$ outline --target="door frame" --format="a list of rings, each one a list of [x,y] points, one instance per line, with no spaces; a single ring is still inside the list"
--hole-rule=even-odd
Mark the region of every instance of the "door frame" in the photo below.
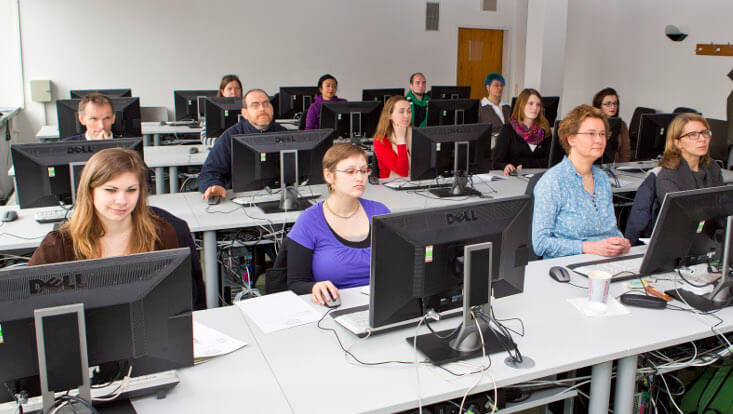
[[[459,28],[474,29],[500,30],[504,31],[502,50],[502,74],[509,88],[505,90],[503,98],[508,104],[514,95],[511,72],[513,68],[512,64],[511,35],[513,32],[510,27],[498,25],[489,26],[481,25],[470,25],[456,24],[454,27],[454,43],[456,46],[456,60],[452,61],[456,64],[454,68],[454,79],[457,79],[457,61],[458,38]],[[516,85],[518,90],[521,90],[518,83]]]

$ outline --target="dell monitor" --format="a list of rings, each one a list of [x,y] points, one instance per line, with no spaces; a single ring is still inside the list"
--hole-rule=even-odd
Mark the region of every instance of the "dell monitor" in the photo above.
[[[433,179],[438,177],[454,176],[454,182],[451,188],[431,189],[432,193],[440,197],[447,197],[465,195],[480,195],[480,193],[468,186],[468,175],[488,172],[491,167],[491,124],[473,124],[471,125],[445,126],[413,128],[412,133],[410,172],[410,180],[417,180]]]
[[[473,124],[478,122],[479,100],[475,99],[432,99],[428,102],[427,109],[427,126],[453,125]]]
[[[114,108],[115,114],[115,120],[111,128],[111,132],[115,138],[128,137],[137,137],[142,136],[140,106],[138,97],[130,98],[110,98]],[[64,138],[85,133],[87,128],[80,123],[78,116],[78,107],[81,99],[56,100],[59,137]]]
[[[377,328],[422,317],[431,309],[439,313],[464,306],[469,312],[463,318],[470,318],[470,309],[479,306],[488,314],[492,296],[498,298],[521,293],[524,286],[524,272],[531,246],[529,238],[533,206],[530,195],[522,195],[467,204],[436,208],[412,212],[396,213],[374,216],[372,222],[369,311],[369,326]],[[418,337],[417,345],[434,363],[439,364],[470,357],[466,352],[454,350],[447,344],[456,338],[456,334],[436,342],[437,338]],[[489,353],[501,350],[493,342],[493,334],[484,335]],[[464,329],[475,328],[473,320],[464,320]]]
[[[120,367],[131,367],[135,377],[193,365],[192,305],[191,300],[190,251],[186,248],[175,249],[114,257],[23,267],[0,271],[0,325],[2,329],[0,383],[0,401],[13,401],[18,394],[30,396],[43,394],[44,412],[48,412],[48,405],[54,401],[53,393],[79,388],[80,396],[90,403],[90,383],[103,383],[120,378],[126,374],[119,375]],[[91,381],[88,368],[100,366],[101,372]]]
[[[654,159],[662,155],[664,151],[666,143],[667,127],[678,114],[669,113],[645,114],[641,115],[635,156],[633,157],[637,160],[647,160]]]
[[[72,203],[72,194],[71,185],[73,164],[87,161],[93,154],[104,149],[119,147],[136,150],[143,159],[143,143],[141,138],[123,138],[107,140],[85,141],[67,141],[50,143],[16,144],[11,144],[11,153],[15,174],[18,203],[21,209],[29,208],[53,206]]]
[[[125,88],[123,89],[97,89],[75,90],[70,90],[70,99],[83,99],[87,95],[93,93],[98,93],[106,96],[110,98],[128,97],[132,97],[132,93],[130,88]]]
[[[237,123],[240,119],[242,106],[242,98],[238,97],[216,97],[205,99],[205,104],[206,134],[207,138],[212,138],[220,136],[226,130]]]
[[[279,106],[278,119],[288,119],[299,118],[305,115],[310,105],[314,100],[315,95],[318,93],[318,88],[314,86],[289,86],[280,88],[279,97]]]
[[[336,131],[337,137],[344,138],[350,138],[353,144],[359,145],[363,139],[374,136],[379,119],[383,106],[382,102],[323,102],[321,106],[320,129],[332,128]]]
[[[175,117],[176,121],[183,121],[187,120],[194,121],[204,120],[204,110],[203,99],[211,97],[217,97],[219,91],[215,90],[176,90],[174,93]]]
[[[265,188],[280,188],[281,200],[273,202],[254,203],[266,213],[303,210],[311,205],[307,198],[298,194],[298,186],[305,183],[310,185],[324,183],[322,168],[322,160],[327,150],[331,147],[336,136],[334,129],[323,129],[319,130],[295,131],[242,135],[233,135],[232,140],[232,190],[236,192],[253,191]]]
[[[404,88],[389,88],[387,89],[363,89],[362,94],[362,101],[370,101],[381,102],[385,103],[390,97],[395,96],[405,96]]]
[[[431,88],[430,95],[431,99],[469,99],[471,94],[471,86],[434,86]]]

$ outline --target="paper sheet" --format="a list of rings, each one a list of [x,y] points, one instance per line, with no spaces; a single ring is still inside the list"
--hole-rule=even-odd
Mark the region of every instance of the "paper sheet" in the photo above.
[[[625,315],[630,313],[628,309],[614,298],[609,296],[607,305],[604,310],[603,307],[598,307],[597,304],[589,302],[588,297],[570,298],[566,300],[571,304],[583,315],[591,317],[607,317],[619,315]]]
[[[194,321],[193,324],[194,346],[194,359],[198,359],[209,358],[230,353],[247,345],[247,343],[233,338],[198,322]]]
[[[474,182],[478,181],[479,182],[483,181],[487,182],[500,180],[504,180],[506,178],[503,176],[501,176],[489,173],[485,173],[483,174],[476,174],[471,177],[474,179]]]
[[[264,333],[268,333],[314,322],[322,318],[320,314],[291,291],[286,291],[237,302],[236,304],[249,318],[253,320]]]

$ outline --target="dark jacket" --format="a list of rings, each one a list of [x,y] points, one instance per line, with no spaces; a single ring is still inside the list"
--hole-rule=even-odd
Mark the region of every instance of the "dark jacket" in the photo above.
[[[232,187],[231,166],[231,137],[235,135],[285,131],[288,130],[272,120],[269,128],[263,131],[256,128],[245,119],[242,120],[225,131],[222,135],[217,138],[215,143],[204,163],[198,179],[198,188],[203,194],[210,186],[219,185],[228,189]]]
[[[82,133],[82,134],[70,136],[65,138],[61,139],[61,141],[86,141],[86,137],[85,133]]]
[[[505,104],[500,106],[504,117],[504,121],[501,120],[496,113],[493,107],[489,104],[484,105],[484,101],[482,101],[479,110],[478,123],[488,123],[492,125],[491,131],[492,135],[499,133],[506,122],[508,122],[511,115],[511,107]]]
[[[510,123],[502,127],[493,152],[494,156],[493,169],[498,169],[503,170],[506,165],[510,163],[516,167],[520,165],[524,168],[547,168],[548,164],[549,150],[551,142],[551,137],[546,135],[540,144],[532,151],[530,147],[523,138],[516,133]]]
[[[723,184],[722,176],[720,168],[714,160],[708,166],[701,162],[699,166],[699,172],[692,172],[684,158],[680,157],[680,162],[678,168],[674,170],[663,167],[657,175],[656,186],[657,201],[661,204],[667,192],[671,192],[682,191],[719,186]]]
[[[660,169],[660,167],[650,171],[637,190],[626,225],[624,236],[634,245],[640,244],[639,238],[643,238],[650,237],[659,211],[660,205],[656,195],[656,186],[657,174]]]

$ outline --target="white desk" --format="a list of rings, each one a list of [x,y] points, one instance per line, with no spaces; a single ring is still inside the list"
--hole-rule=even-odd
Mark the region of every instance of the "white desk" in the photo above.
[[[139,413],[287,413],[293,412],[261,352],[253,336],[244,321],[242,313],[235,307],[226,307],[213,310],[194,312],[195,320],[234,338],[248,343],[248,345],[230,354],[218,357],[198,365],[176,371],[182,381],[169,392],[165,399],[158,400],[153,396],[132,399],[135,410]]]
[[[152,140],[153,145],[160,145],[160,135],[199,135],[202,129],[201,127],[178,126],[164,125],[160,125],[160,122],[141,122],[141,128],[145,146],[150,145]],[[37,131],[36,138],[40,141],[54,141],[59,139],[59,134],[58,125],[44,125]]]
[[[162,194],[165,192],[164,183],[164,168],[169,168],[169,187],[170,193],[174,193],[178,192],[179,183],[178,176],[178,167],[183,166],[202,166],[204,163],[212,147],[205,145],[166,145],[162,146],[148,146],[144,147],[144,156],[146,164],[151,168],[155,168],[155,174],[156,194]]]

